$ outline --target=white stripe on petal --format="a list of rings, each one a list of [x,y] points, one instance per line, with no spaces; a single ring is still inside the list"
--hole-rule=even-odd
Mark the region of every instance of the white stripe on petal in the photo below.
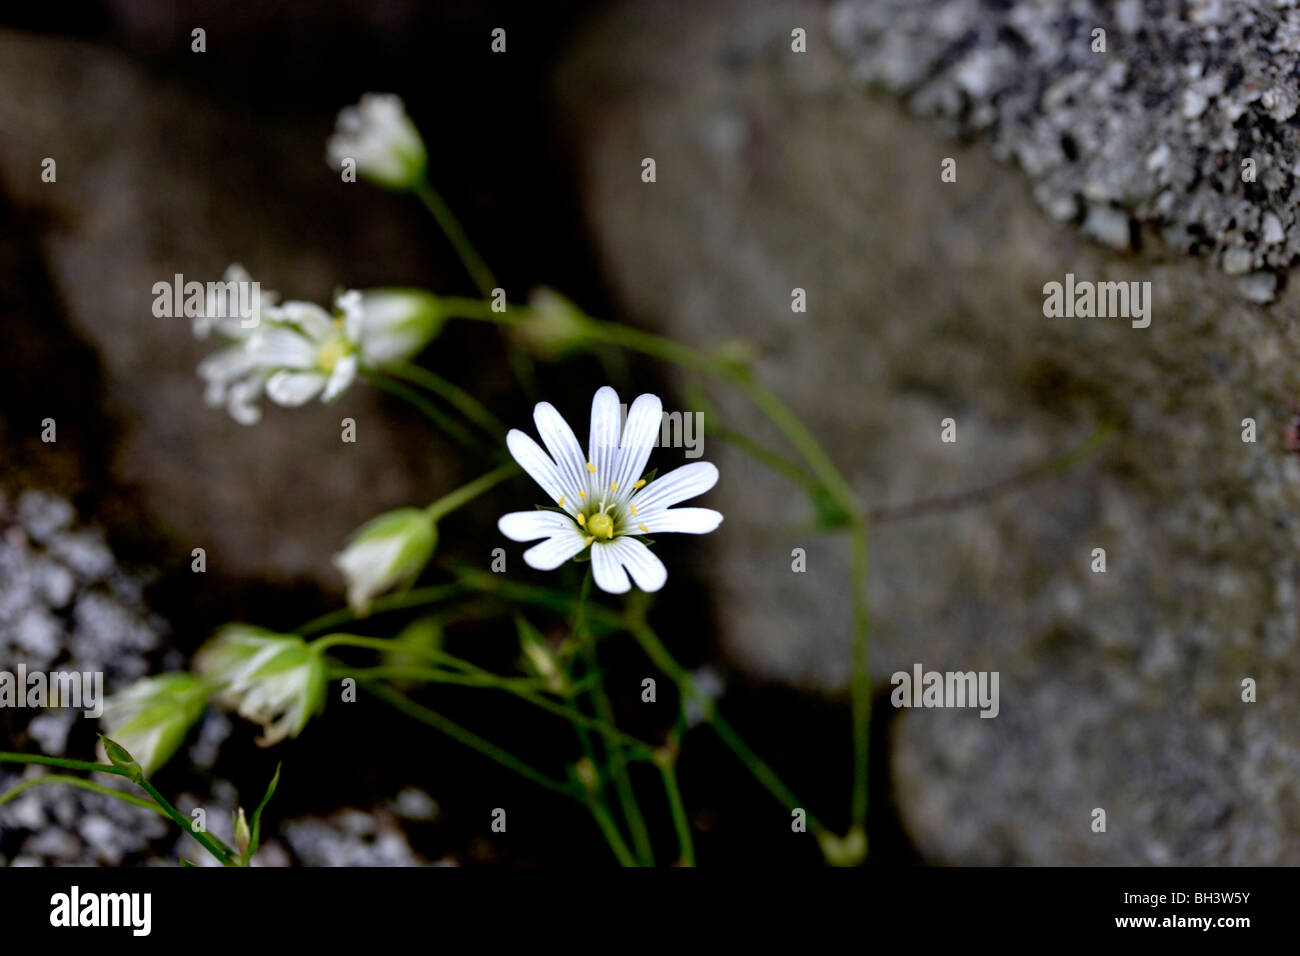
[[[316,372],[303,372],[283,370],[271,375],[266,384],[266,393],[276,404],[293,407],[301,406],[318,394],[326,386],[326,379],[323,374]]]
[[[663,587],[667,578],[667,571],[661,560],[642,541],[629,537],[621,537],[609,545],[593,547],[600,550],[609,551],[621,562],[635,583],[642,591],[651,592],[657,591]]]
[[[538,570],[553,570],[580,552],[585,545],[585,537],[570,521],[568,530],[559,533],[526,551],[523,556],[526,563],[531,567]]]
[[[545,537],[551,537],[562,531],[576,528],[573,520],[564,515],[549,511],[535,510],[509,513],[501,517],[498,522],[498,527],[502,534],[514,541],[523,542],[536,540]]]
[[[534,412],[534,420],[545,446],[556,463],[559,476],[563,484],[566,498],[565,509],[575,515],[581,502],[578,492],[587,490],[589,485],[588,475],[581,447],[571,428],[555,408],[548,401],[536,404]]]
[[[594,543],[591,547],[591,563],[595,581],[598,587],[608,593],[621,594],[630,590],[630,583],[624,569],[615,543],[604,544]]]
[[[698,534],[709,533],[716,529],[723,519],[722,513],[712,509],[688,507],[662,510],[648,515],[638,514],[639,521],[650,533],[667,532]]]
[[[507,436],[507,447],[514,459],[543,490],[553,503],[565,494],[564,485],[555,464],[530,436],[517,429],[512,429]]]
[[[614,479],[618,484],[619,500],[625,500],[632,492],[635,481],[641,477],[660,431],[662,422],[662,402],[657,396],[647,393],[638,397],[631,406],[622,434],[619,459]]]
[[[643,519],[673,505],[704,493],[711,489],[718,480],[718,469],[710,462],[694,462],[682,466],[654,480],[632,499]]]
[[[609,490],[609,483],[616,478],[614,466],[618,459],[618,448],[621,423],[620,406],[617,394],[612,387],[603,386],[596,392],[592,403],[588,450],[588,459],[595,467],[596,471],[591,477],[590,488],[598,496]]]

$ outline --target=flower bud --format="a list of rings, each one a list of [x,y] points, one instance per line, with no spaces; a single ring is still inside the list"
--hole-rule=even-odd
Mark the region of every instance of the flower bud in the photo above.
[[[123,747],[105,736],[100,735],[101,744],[110,762],[116,767],[125,771],[128,777],[132,782],[139,783],[145,778],[141,767]]]
[[[416,508],[402,508],[380,515],[358,530],[347,547],[333,558],[334,563],[346,579],[349,605],[358,615],[367,613],[376,596],[392,588],[409,586],[424,568],[433,552],[437,538],[436,527],[424,511]]]
[[[357,174],[379,185],[396,190],[412,189],[424,179],[427,159],[426,149],[418,131],[405,110],[403,100],[394,94],[367,93],[362,96],[358,104],[344,108],[338,115],[335,131],[327,143],[327,157],[334,168],[342,168],[347,160],[354,161]]]
[[[243,809],[239,807],[233,816],[233,825],[236,848],[241,857],[246,854],[251,843],[251,831]]]
[[[512,328],[519,342],[544,361],[555,360],[585,348],[590,340],[587,317],[575,304],[552,289],[540,286],[529,295],[530,314],[526,320]]]
[[[106,700],[101,720],[106,733],[111,734],[121,748],[133,755],[145,776],[150,776],[165,764],[180,746],[189,730],[202,714],[207,704],[211,685],[188,672],[171,672],[139,680]]]
[[[200,650],[195,660],[197,670],[220,687],[219,700],[245,718],[262,726],[263,734],[256,742],[261,746],[269,746],[287,738],[298,736],[312,716],[323,708],[327,681],[323,658],[297,636],[279,634],[248,625],[236,624],[225,627]]]
[[[435,296],[423,290],[402,288],[378,288],[364,291],[361,295],[361,362],[368,367],[379,368],[408,360],[418,354],[435,337],[443,321],[442,311]]]

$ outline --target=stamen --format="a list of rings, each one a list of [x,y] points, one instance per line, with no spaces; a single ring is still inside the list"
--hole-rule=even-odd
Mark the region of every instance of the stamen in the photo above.
[[[646,485],[647,482],[643,479],[637,481],[634,485],[634,489],[638,489]]]
[[[649,534],[649,529],[643,524],[638,524],[637,527],[644,533]]]
[[[617,483],[616,481],[611,481],[611,490],[617,491]]]
[[[612,539],[614,535],[614,531],[612,523],[611,524],[607,531],[606,535],[607,539]]]
[[[637,515],[637,510],[635,505],[629,504],[629,509],[632,515],[635,516]]]
[[[593,463],[587,461],[586,467],[589,473],[595,473],[596,469]]]
[[[563,507],[567,496],[568,495],[562,495],[558,502],[558,507]]]
[[[581,498],[585,499],[587,496],[585,492],[579,492],[580,498]]]
[[[586,536],[584,540],[584,548],[589,546],[594,542],[594,538],[590,536]]]
[[[586,522],[586,516],[580,512],[576,517],[577,523],[581,526],[585,526]]]

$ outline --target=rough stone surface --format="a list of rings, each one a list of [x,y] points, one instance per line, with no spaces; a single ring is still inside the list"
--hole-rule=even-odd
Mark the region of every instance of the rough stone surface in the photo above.
[[[896,669],[999,670],[1002,713],[988,721],[970,711],[900,710],[893,730],[892,783],[904,824],[927,860],[951,863],[1300,863],[1300,664],[1299,459],[1287,451],[1284,434],[1299,390],[1292,294],[1267,308],[1242,296],[1237,280],[1181,242],[1143,241],[1121,253],[1113,221],[1082,231],[1076,196],[1143,220],[1159,207],[1168,233],[1202,223],[1206,252],[1242,246],[1257,264],[1282,267],[1293,257],[1289,172],[1261,161],[1261,187],[1277,198],[1228,224],[1247,195],[1213,156],[1285,156],[1294,128],[1222,118],[1229,102],[1257,121],[1269,108],[1245,86],[1264,83],[1266,50],[1288,34],[1267,34],[1241,56],[1238,86],[1217,92],[1209,80],[1232,65],[1223,45],[1242,21],[1235,5],[1186,5],[1194,19],[1153,28],[1143,61],[1120,79],[1132,18],[1113,24],[1106,64],[1088,61],[1088,21],[1062,12],[1059,27],[1034,4],[865,3],[831,14],[815,3],[619,4],[577,41],[560,70],[559,91],[592,234],[624,316],[702,347],[741,338],[757,352],[756,372],[802,416],[873,508],[971,489],[1041,464],[1079,444],[1106,418],[1120,422],[1116,436],[1087,463],[972,507],[877,525],[872,535],[872,669],[881,689]],[[841,691],[849,675],[850,612],[846,542],[811,532],[812,504],[788,483],[714,440],[704,450],[723,475],[709,502],[728,518],[706,541],[717,627],[734,663],[754,676]],[[1150,329],[1112,318],[1045,319],[1042,286],[1070,272],[1082,280],[1150,280],[1155,304]],[[1013,85],[1061,80],[1084,116],[1107,108],[1087,102],[1113,91],[1114,121],[1073,130],[1078,159],[1067,162],[1051,117],[1070,114],[1068,101],[1037,114],[1034,90]],[[863,73],[889,79],[911,107],[990,131],[995,145],[954,142],[943,125],[908,117],[895,98],[862,92]],[[718,418],[775,447],[785,447],[745,402],[716,394]],[[1273,212],[1285,241],[1264,247],[1263,215]],[[1024,173],[993,158],[996,151],[1043,164]],[[791,548],[807,548],[808,573],[791,574]],[[790,30],[808,29],[808,53],[791,53]],[[1176,74],[1160,56],[1201,65],[1197,75]],[[1092,808],[1107,809],[1109,832],[1090,832]],[[657,159],[657,183],[639,181],[642,157]],[[957,183],[940,182],[942,158],[957,158]],[[791,313],[792,288],[807,289],[808,313]],[[1258,703],[1240,701],[1242,678],[1259,682]],[[1092,549],[1107,549],[1107,573],[1090,572]],[[940,442],[941,420],[955,418],[958,442]],[[1243,418],[1257,420],[1258,442],[1241,442]],[[1144,105],[1149,76],[1169,88]],[[998,26],[1022,22],[1020,47]],[[1219,57],[1200,56],[1198,32]],[[944,96],[971,86],[952,108]]]
[[[342,584],[328,560],[356,527],[382,509],[425,501],[456,482],[437,434],[424,427],[412,442],[411,415],[395,415],[376,390],[360,383],[337,402],[284,410],[265,402],[263,422],[252,428],[236,424],[220,409],[206,407],[195,367],[217,344],[194,340],[189,318],[155,318],[153,285],[181,273],[186,280],[217,281],[230,262],[241,262],[265,288],[288,298],[328,302],[336,287],[432,282],[424,255],[423,216],[411,201],[359,184],[342,184],[321,158],[333,118],[262,114],[206,99],[118,54],[85,43],[0,31],[0,85],[10,92],[0,115],[0,187],[36,229],[41,258],[73,335],[94,347],[102,379],[102,394],[85,394],[73,408],[106,418],[116,427],[110,461],[111,479],[135,491],[149,521],[166,533],[185,564],[192,547],[204,547],[209,568],[233,577],[313,581],[337,589]],[[37,434],[47,411],[35,405],[0,430],[12,443]],[[58,414],[60,436],[76,443],[77,411]],[[341,443],[341,419],[356,420],[356,444]],[[57,182],[41,181],[44,157],[56,159]],[[31,359],[16,349],[0,359],[2,369]]]
[[[989,3],[974,0],[840,0],[830,16],[829,36],[855,67],[855,77],[895,92],[914,113],[941,119],[945,128],[962,135],[987,137],[995,157],[1014,160],[1034,181],[1034,197],[1055,218],[1080,220],[1093,238],[1119,249],[1129,248],[1131,225],[1150,225],[1171,248],[1215,256],[1229,275],[1290,266],[1300,254],[1300,231],[1293,230],[1300,201],[1300,130],[1293,121],[1300,104],[1293,81],[1300,64],[1300,12],[1292,1],[1148,0]],[[1253,160],[1255,174],[1243,181],[1244,161]]]

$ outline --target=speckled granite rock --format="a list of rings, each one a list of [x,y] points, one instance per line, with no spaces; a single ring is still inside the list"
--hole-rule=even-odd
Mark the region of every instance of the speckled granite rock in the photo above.
[[[1289,155],[1295,128],[1262,122],[1270,107],[1245,89],[1271,75],[1254,46],[1242,54],[1237,88],[1211,95],[1197,125],[1176,104],[1229,66],[1225,46],[1248,14],[1231,5],[1185,5],[1194,19],[1150,40],[1126,83],[1108,73],[1133,53],[1129,3],[1109,29],[1111,54],[1084,77],[1091,24],[1037,13],[1052,4],[865,3],[831,13],[816,3],[619,4],[573,46],[558,83],[592,233],[625,316],[701,346],[740,337],[758,350],[758,373],[802,415],[873,508],[952,493],[1025,471],[1079,444],[1107,417],[1121,422],[1117,435],[1088,463],[975,507],[877,526],[872,543],[873,671],[881,687],[897,669],[999,670],[1000,717],[936,710],[900,711],[892,736],[894,785],[903,821],[927,860],[951,863],[1300,863],[1300,563],[1296,557],[1300,463],[1283,438],[1300,385],[1293,294],[1262,308],[1211,260],[1184,254],[1247,248],[1253,264],[1283,267],[1292,257]],[[704,450],[723,472],[710,501],[728,520],[708,541],[717,626],[734,663],[754,675],[839,691],[849,677],[849,578],[845,542],[804,531],[814,512],[803,495],[714,441]],[[1073,272],[1081,279],[1151,281],[1153,324],[1137,330],[1125,319],[1043,317],[1043,285]],[[1097,239],[1123,232],[1078,205],[1059,223],[1043,210],[1066,195],[1159,227],[1126,254]],[[1056,153],[1069,97],[1036,113],[1035,85],[1070,75],[1077,116],[1110,117],[1074,131],[1075,161]],[[907,116],[896,98],[861,90],[863,75],[891,82],[912,105],[992,136],[958,144],[942,125]],[[1214,156],[1236,156],[1247,144],[1262,157],[1260,191],[1233,190]],[[744,402],[719,398],[719,417],[777,447],[781,443]],[[1169,55],[1203,62],[1196,76],[1171,71]],[[791,573],[791,548],[808,548],[808,573]],[[807,289],[808,313],[791,313],[791,288]],[[1090,832],[1092,808],[1108,810],[1108,833]],[[657,183],[639,181],[642,157],[657,159]],[[1258,703],[1240,702],[1243,677],[1259,682]],[[808,30],[808,53],[791,53],[792,28]],[[1028,175],[993,154],[1042,161]],[[1243,418],[1257,419],[1258,443],[1241,442]],[[956,419],[957,443],[940,442],[941,420]],[[1089,571],[1095,547],[1108,551],[1106,574]],[[957,159],[957,182],[940,182],[943,158]],[[1077,53],[1043,46],[1078,33]],[[1267,210],[1279,216],[1284,242],[1264,225]],[[1246,108],[1234,125],[1221,112],[1233,102]],[[1015,41],[1006,23],[1038,24]],[[1200,222],[1205,243],[1180,240]],[[1163,140],[1170,159],[1148,164]],[[1288,34],[1259,35],[1263,50]]]

